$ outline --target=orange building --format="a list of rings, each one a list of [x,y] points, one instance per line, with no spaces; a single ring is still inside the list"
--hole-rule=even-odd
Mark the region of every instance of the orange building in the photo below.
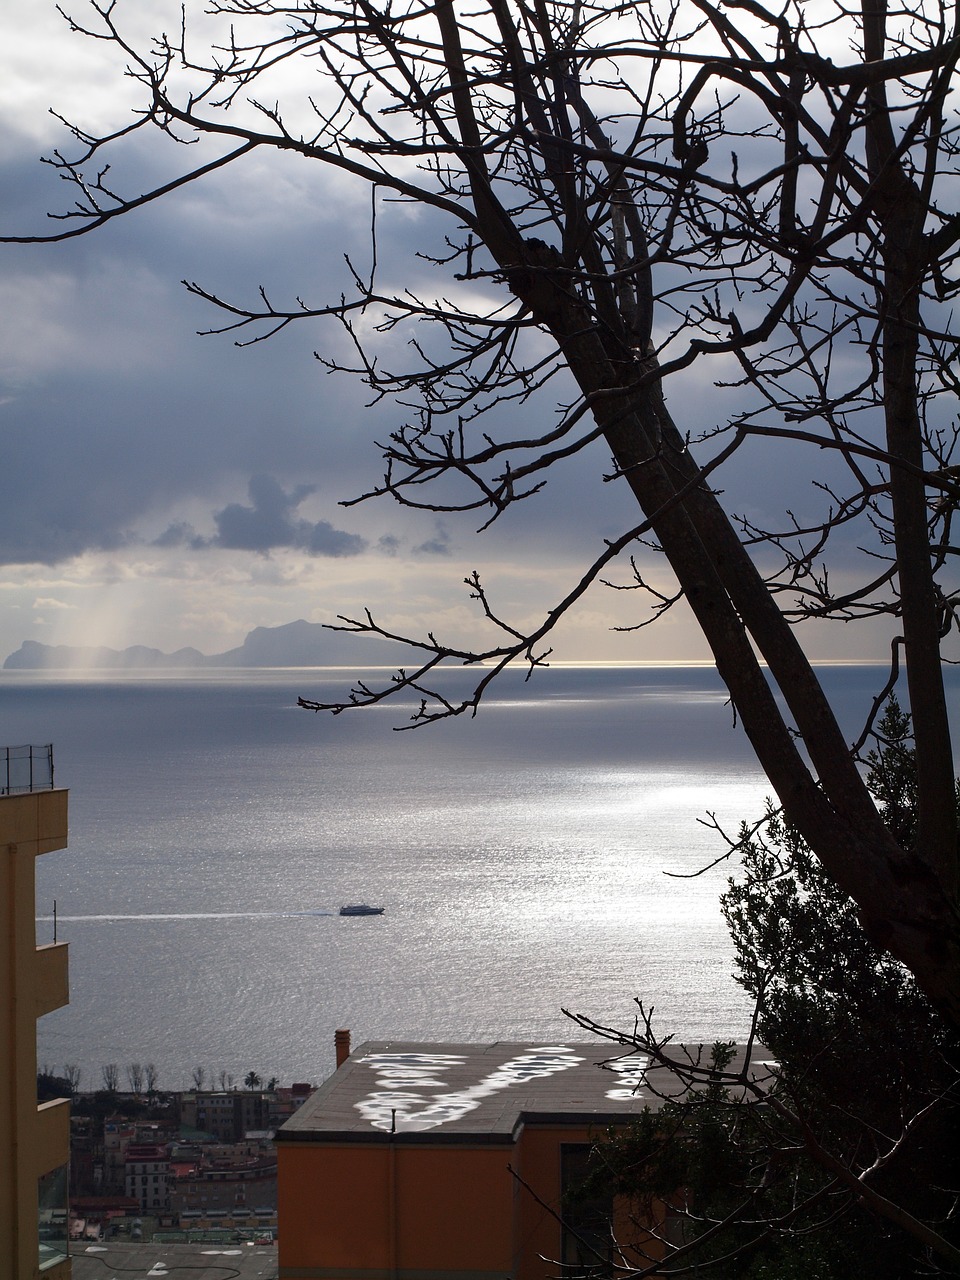
[[[615,1246],[626,1265],[639,1263],[652,1240],[630,1222],[629,1206],[598,1196],[569,1198],[582,1182],[589,1147],[611,1127],[626,1124],[645,1107],[659,1106],[659,1095],[643,1081],[647,1060],[639,1054],[606,1059],[602,1044],[421,1044],[382,1042],[363,1044],[276,1134],[278,1163],[279,1280],[548,1280],[562,1264],[583,1274],[608,1262]]]

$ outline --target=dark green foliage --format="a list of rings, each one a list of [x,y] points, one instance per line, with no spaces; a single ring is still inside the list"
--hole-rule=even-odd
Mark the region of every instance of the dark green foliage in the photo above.
[[[57,1099],[70,1098],[72,1094],[70,1082],[64,1077],[57,1075],[47,1067],[37,1072],[37,1103],[42,1103]]]
[[[903,848],[913,848],[915,841],[918,795],[915,753],[911,743],[910,717],[900,709],[898,700],[894,697],[889,700],[877,730],[879,749],[870,751],[867,758],[867,785],[882,811],[885,823]]]
[[[782,1078],[798,1108],[837,1138],[858,1145],[860,1164],[867,1163],[865,1147],[879,1153],[904,1122],[950,1085],[958,1046],[904,967],[872,946],[861,930],[853,903],[823,872],[805,844],[773,814],[761,838],[755,837],[744,845],[741,879],[731,880],[721,905],[736,949],[737,981],[758,1001],[760,1037],[779,1062]],[[881,749],[870,753],[868,782],[887,820],[902,839],[912,839],[915,823],[915,772],[909,738],[909,720],[892,699],[879,726]]]
[[[738,981],[757,1002],[757,1035],[779,1064],[772,1096],[782,1105],[743,1105],[735,1088],[707,1087],[642,1118],[631,1132],[609,1140],[598,1155],[620,1191],[673,1202],[679,1215],[670,1239],[704,1242],[696,1257],[707,1275],[768,1280],[898,1279],[917,1274],[957,1274],[909,1230],[864,1204],[850,1176],[838,1176],[833,1159],[871,1188],[957,1245],[960,1231],[951,1219],[960,1178],[960,1140],[957,1036],[942,1023],[905,968],[873,947],[860,929],[854,904],[822,871],[806,844],[772,810],[759,833],[742,830],[742,874],[730,882],[721,904],[735,945]],[[906,845],[915,837],[915,771],[908,718],[892,700],[878,728],[878,749],[868,756],[868,784],[891,828]],[[717,1045],[713,1057],[721,1068],[727,1046]],[[712,1224],[733,1218],[719,1233]],[[695,1259],[677,1257],[677,1269]]]

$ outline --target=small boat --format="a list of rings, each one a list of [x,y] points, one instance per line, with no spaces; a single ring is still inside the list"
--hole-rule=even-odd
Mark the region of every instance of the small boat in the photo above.
[[[380,915],[384,914],[384,908],[362,904],[354,904],[341,906],[339,916],[357,916]]]

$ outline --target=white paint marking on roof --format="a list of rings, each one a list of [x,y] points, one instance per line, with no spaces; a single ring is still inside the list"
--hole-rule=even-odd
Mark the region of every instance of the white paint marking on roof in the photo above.
[[[618,1086],[607,1090],[605,1096],[612,1100],[626,1100],[635,1099],[640,1088],[645,1082],[645,1075],[650,1062],[649,1056],[639,1054],[605,1062],[604,1067],[618,1075],[620,1082]]]
[[[585,1061],[566,1046],[541,1046],[519,1055],[502,1064],[475,1084],[459,1090],[431,1095],[428,1090],[444,1088],[443,1073],[467,1061],[463,1055],[406,1052],[373,1054],[362,1062],[377,1074],[377,1090],[354,1105],[372,1127],[388,1131],[422,1131],[456,1120],[478,1107],[483,1100],[499,1091],[568,1069]]]

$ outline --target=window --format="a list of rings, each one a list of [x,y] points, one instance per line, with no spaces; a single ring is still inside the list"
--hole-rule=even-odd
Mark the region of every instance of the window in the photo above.
[[[38,1178],[38,1249],[39,1265],[42,1270],[64,1260],[68,1254],[68,1166],[65,1164]]]
[[[590,1161],[591,1144],[562,1143],[560,1151],[562,1207],[561,1256],[565,1275],[571,1277],[595,1277],[608,1275],[611,1271],[613,1199],[612,1190],[607,1186],[596,1184],[592,1181],[593,1166]]]

